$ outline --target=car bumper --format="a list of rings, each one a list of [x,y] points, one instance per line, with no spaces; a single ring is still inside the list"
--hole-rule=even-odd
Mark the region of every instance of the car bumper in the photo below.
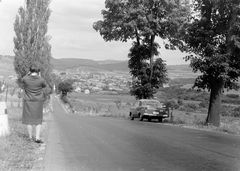
[[[148,117],[161,118],[166,118],[170,116],[166,114],[155,114],[145,113],[144,112],[143,117]]]

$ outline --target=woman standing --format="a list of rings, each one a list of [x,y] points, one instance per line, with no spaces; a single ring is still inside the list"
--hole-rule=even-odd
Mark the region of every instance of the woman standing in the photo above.
[[[27,125],[28,135],[29,133],[29,139],[32,140],[32,132],[34,124],[36,127],[36,137],[35,142],[38,143],[43,143],[43,142],[40,138],[41,127],[42,123],[43,115],[43,109],[44,97],[43,88],[46,87],[45,80],[41,77],[39,76],[40,70],[34,65],[33,64],[30,68],[30,73],[25,76],[21,80],[23,84],[23,104],[22,123],[26,125]]]

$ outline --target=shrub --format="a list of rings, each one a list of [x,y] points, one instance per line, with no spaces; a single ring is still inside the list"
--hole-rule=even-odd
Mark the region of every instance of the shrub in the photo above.
[[[202,100],[200,104],[199,102],[199,106],[203,108],[207,108],[209,104],[207,103],[209,102],[203,101]]]
[[[230,98],[239,98],[239,95],[237,94],[227,94],[226,96]]]
[[[236,107],[236,109],[235,107],[232,113],[231,116],[236,117],[240,117],[240,107]]]
[[[231,116],[236,117],[240,117],[240,113],[235,111],[232,113],[231,112]]]
[[[222,103],[233,104],[240,104],[240,99],[238,98],[230,98],[226,96],[223,96],[222,101]]]
[[[238,107],[233,110],[234,111],[239,112],[240,114],[240,107]]]
[[[127,106],[131,106],[131,103],[129,102],[126,103]]]
[[[178,99],[177,103],[180,107],[181,106],[183,105],[183,101],[179,99]]]
[[[194,111],[197,109],[197,105],[193,103],[187,103],[182,106],[180,108],[181,111],[193,112]]]
[[[196,110],[197,109],[197,105],[193,103],[188,103],[185,105],[189,108]]]
[[[172,108],[176,109],[180,107],[179,106],[176,102],[177,101],[172,100],[170,101],[168,101],[164,102],[164,105],[168,108]]]
[[[220,111],[221,116],[231,116],[232,111],[232,107],[229,105],[222,105],[221,112]]]
[[[120,110],[124,108],[123,104],[121,99],[118,99],[114,101],[116,105],[116,107]]]

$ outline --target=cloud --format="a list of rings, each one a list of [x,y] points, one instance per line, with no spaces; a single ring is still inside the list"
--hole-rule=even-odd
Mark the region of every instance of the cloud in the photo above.
[[[130,47],[131,47],[131,40],[126,43],[111,41],[113,42],[105,42],[98,32],[95,31],[92,27],[93,23],[103,18],[101,12],[105,7],[105,0],[52,0],[50,4],[50,8],[52,11],[49,21],[47,34],[53,38],[49,41],[52,47],[52,54],[54,58],[68,58],[68,57],[92,59],[98,60],[111,59],[127,60]],[[0,21],[1,25],[0,32],[0,38],[1,42],[0,47],[0,53],[13,55],[13,38],[15,34],[13,27],[15,20],[15,16],[17,15],[19,7],[24,5],[25,0],[3,0],[0,3]],[[167,51],[163,49],[160,49],[161,57],[169,64],[174,64],[185,63],[180,52]]]
[[[13,49],[14,47],[13,42],[13,38],[15,35],[13,24],[15,21],[16,13],[17,15],[19,7],[23,5],[24,0],[1,0],[0,5],[0,24],[1,22],[0,31],[0,41],[1,39],[0,48],[0,54],[4,54],[13,55]]]

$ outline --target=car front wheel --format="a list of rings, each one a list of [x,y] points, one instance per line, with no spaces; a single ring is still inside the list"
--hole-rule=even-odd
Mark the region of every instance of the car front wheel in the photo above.
[[[161,122],[162,122],[162,118],[158,118],[158,121]]]
[[[131,113],[130,118],[132,120],[134,120],[134,118]]]

